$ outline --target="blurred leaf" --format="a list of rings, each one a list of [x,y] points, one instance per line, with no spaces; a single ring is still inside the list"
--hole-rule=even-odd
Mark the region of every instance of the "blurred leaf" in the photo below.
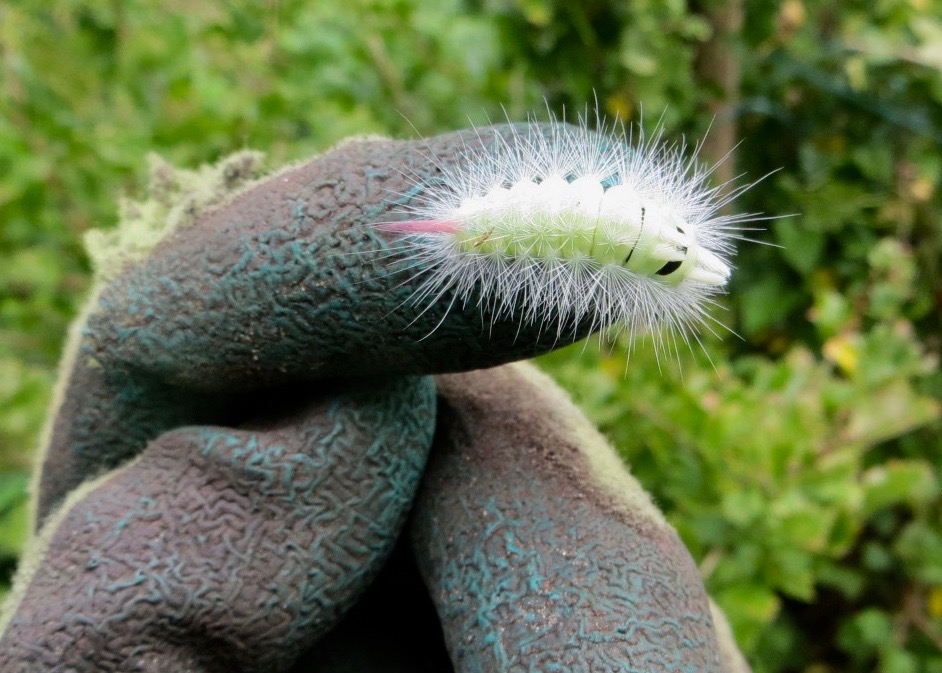
[[[773,621],[780,608],[781,604],[777,596],[764,587],[756,585],[751,586],[743,585],[735,587],[730,587],[715,593],[714,597],[720,606],[728,616],[738,638],[742,644],[747,649],[755,643],[765,626]]]
[[[883,507],[898,504],[907,504],[917,506],[927,503],[938,495],[939,486],[936,474],[931,466],[921,461],[912,461],[894,460],[871,468],[863,474],[865,510],[871,512]]]
[[[812,230],[806,230],[802,228],[800,218],[789,218],[776,221],[774,228],[777,241],[782,247],[782,254],[795,270],[804,276],[810,274],[812,270],[818,267],[824,253],[825,239],[823,232]]]

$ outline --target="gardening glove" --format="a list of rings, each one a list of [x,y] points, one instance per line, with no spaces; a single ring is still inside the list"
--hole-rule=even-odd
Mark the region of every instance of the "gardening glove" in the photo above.
[[[505,142],[514,136],[501,129],[435,138],[417,152],[414,144],[376,141],[345,145],[315,161],[288,170],[218,200],[212,193],[180,202],[159,194],[175,228],[135,257],[124,241],[111,242],[99,259],[122,270],[102,275],[82,332],[74,335],[38,481],[36,521],[43,529],[30,548],[0,624],[0,671],[284,671],[305,647],[329,629],[365,589],[389,554],[416,487],[435,423],[431,382],[418,374],[490,365],[542,351],[559,342],[559,335],[528,334],[520,316],[506,315],[485,332],[478,307],[455,307],[445,300],[420,314],[407,302],[414,289],[395,269],[396,259],[371,223],[386,219],[418,193],[415,187],[476,143]],[[244,156],[219,172],[224,188],[238,185],[253,161]],[[182,187],[166,174],[161,183],[170,193]],[[372,376],[342,384],[338,377]],[[146,221],[147,207],[132,215]]]

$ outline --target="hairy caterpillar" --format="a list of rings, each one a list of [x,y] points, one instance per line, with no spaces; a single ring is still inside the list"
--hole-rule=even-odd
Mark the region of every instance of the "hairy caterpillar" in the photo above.
[[[485,151],[468,149],[458,164],[441,165],[441,178],[423,185],[422,197],[407,221],[381,223],[381,229],[401,235],[397,248],[415,268],[421,268],[412,301],[429,306],[453,290],[454,302],[476,301],[494,321],[513,312],[541,325],[588,324],[591,330],[627,330],[632,337],[663,327],[689,344],[699,326],[710,328],[708,308],[724,290],[732,270],[733,243],[743,223],[757,219],[754,215],[720,215],[720,210],[751,185],[729,190],[708,186],[709,171],[683,155],[684,147],[664,145],[659,133],[647,140],[641,132],[637,143],[625,128],[592,131],[583,118],[576,126],[558,122],[514,126],[509,140]]]

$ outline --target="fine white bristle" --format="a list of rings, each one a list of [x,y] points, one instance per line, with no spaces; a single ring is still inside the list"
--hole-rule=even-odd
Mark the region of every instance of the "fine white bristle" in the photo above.
[[[397,237],[396,251],[402,254],[419,285],[411,300],[422,309],[453,294],[455,306],[477,305],[488,321],[515,319],[561,335],[564,329],[627,330],[632,335],[665,329],[672,334],[662,341],[655,338],[656,349],[676,347],[678,337],[688,345],[699,327],[710,329],[708,309],[724,291],[732,269],[730,258],[742,224],[759,218],[752,215],[724,215],[719,212],[746,187],[709,186],[710,171],[684,155],[684,146],[665,146],[659,133],[649,140],[639,130],[637,140],[623,128],[590,130],[582,119],[577,125],[558,123],[517,125],[504,142],[487,144],[487,150],[467,149],[459,162],[440,163],[443,175],[422,186],[421,197],[404,216],[413,218],[405,222],[383,223],[383,228]]]

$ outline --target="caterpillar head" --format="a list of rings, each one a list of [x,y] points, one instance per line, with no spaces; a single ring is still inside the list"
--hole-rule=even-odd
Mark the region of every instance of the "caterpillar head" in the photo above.
[[[607,231],[621,232],[617,239],[619,245],[613,247],[613,258],[627,250],[621,262],[627,269],[652,278],[670,286],[676,286],[685,281],[721,288],[725,286],[731,274],[731,268],[723,258],[708,249],[696,237],[696,225],[687,222],[681,214],[655,201],[643,198],[625,185],[617,185],[608,190],[603,197],[598,212],[608,221]]]

